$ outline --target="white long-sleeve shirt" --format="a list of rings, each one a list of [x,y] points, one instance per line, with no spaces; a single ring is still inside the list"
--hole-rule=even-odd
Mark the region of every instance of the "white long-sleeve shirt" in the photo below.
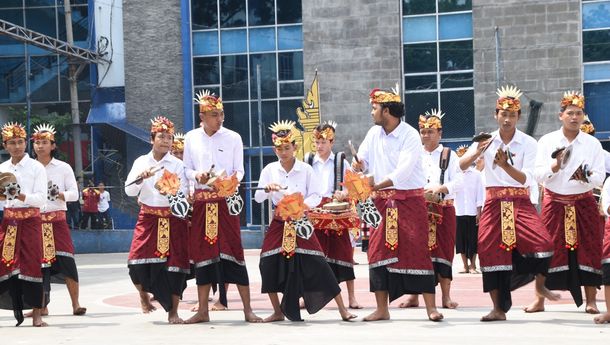
[[[138,196],[138,201],[143,204],[154,207],[169,207],[169,201],[167,197],[159,193],[154,185],[161,177],[166,170],[177,175],[180,179],[180,188],[185,195],[188,195],[188,185],[183,164],[180,160],[173,156],[168,152],[160,161],[155,161],[152,151],[151,152],[136,159],[128,176],[125,184],[127,184],[133,181],[143,172],[153,167],[161,166],[164,168],[156,172],[154,176],[149,177],[139,184],[134,184],[125,187],[125,193],[129,196]]]
[[[517,129],[509,144],[504,145],[497,130],[491,133],[492,137],[494,138],[483,155],[485,163],[485,168],[483,172],[485,176],[484,181],[486,187],[528,187],[534,183],[534,178],[535,160],[537,148],[537,144],[536,140]],[[513,166],[526,175],[526,180],[523,185],[514,179],[499,166],[494,167],[493,164],[496,153],[501,146],[504,150],[509,149],[512,154]],[[468,150],[468,155],[477,149],[479,143],[474,142]]]
[[[604,158],[604,160],[605,170],[607,174],[610,174],[610,152],[603,150]]]
[[[570,144],[561,129],[544,135],[539,141],[536,159],[535,175],[538,182],[551,191],[558,194],[567,195],[584,193],[602,185],[605,178],[604,154],[601,144],[596,138],[581,131]],[[552,152],[560,147],[565,147],[572,144],[572,154],[567,166],[556,173],[552,173],[551,166],[555,159],[551,158]],[[589,183],[569,179],[581,164],[587,164],[592,173],[589,177]]]
[[[54,158],[52,158],[50,162],[45,167],[46,174],[48,181],[49,181],[58,186],[59,192],[63,193],[65,201],[58,198],[56,200],[52,201],[47,200],[46,205],[44,208],[43,212],[49,212],[61,210],[66,211],[67,209],[66,202],[78,201],[79,195],[78,187],[72,167],[67,163]]]
[[[25,201],[21,201],[17,199],[5,202],[5,208],[24,208],[28,207],[43,208],[47,201],[47,181],[46,172],[44,166],[36,160],[33,159],[26,153],[19,163],[13,165],[10,158],[6,161],[0,164],[0,172],[8,172],[14,174],[21,189],[20,193],[25,195]]]
[[[331,152],[329,157],[324,162],[317,153],[313,159],[312,166],[315,176],[321,187],[321,197],[332,197],[335,191],[335,182],[336,178],[335,173],[335,153]],[[342,173],[344,174],[349,164],[346,160],[345,162],[344,160]],[[337,186],[337,190],[342,189],[341,186]]]
[[[419,133],[412,127],[401,121],[400,124],[389,134],[380,126],[373,126],[368,132],[364,140],[359,147],[358,158],[362,160],[366,171],[374,176],[375,183],[381,182],[389,178],[393,183],[392,189],[407,190],[423,188],[426,182],[424,174],[422,172],[422,152],[423,150]]]
[[[606,179],[603,185],[601,192],[601,202],[604,214],[609,217],[610,215],[608,212],[608,208],[610,207],[610,178]]]
[[[444,179],[445,183],[440,183],[440,177],[441,173],[440,164],[440,159],[443,149],[443,145],[441,144],[434,150],[430,152],[423,150],[422,159],[423,170],[427,181],[424,188],[442,184],[447,187],[448,192],[445,196],[444,200],[455,199],[456,192],[461,191],[463,187],[463,174],[459,166],[459,158],[455,152],[451,150],[450,153],[449,164],[445,172]]]
[[[481,173],[476,168],[470,167],[463,172],[463,186],[462,190],[456,192],[454,205],[456,213],[456,216],[477,216],[477,208],[483,206],[485,199],[485,192]]]
[[[288,188],[286,190],[282,190],[275,192],[267,193],[263,190],[257,190],[255,193],[255,200],[260,203],[264,202],[270,194],[274,206],[286,195],[299,192],[303,195],[305,204],[312,208],[316,207],[320,202],[322,198],[321,193],[322,187],[314,175],[313,168],[307,164],[296,159],[293,168],[287,173],[278,160],[267,165],[261,172],[259,180],[258,187],[263,188],[272,182]]]
[[[208,185],[202,185],[197,182],[195,177],[199,173],[209,171],[211,166],[214,165],[214,171],[226,170],[227,175],[231,175],[237,171],[237,178],[240,182],[244,176],[243,155],[243,145],[241,137],[238,133],[223,127],[211,136],[207,135],[202,127],[191,130],[185,135],[185,147],[183,156],[183,160],[187,178],[195,183],[195,189],[209,189]]]

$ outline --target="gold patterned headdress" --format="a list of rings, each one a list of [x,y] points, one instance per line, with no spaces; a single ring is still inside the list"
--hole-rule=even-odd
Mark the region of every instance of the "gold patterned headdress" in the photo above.
[[[467,145],[461,145],[457,148],[456,153],[458,157],[462,157],[468,150],[469,146]]]
[[[499,98],[497,99],[496,106],[496,110],[520,111],[521,105],[519,98],[522,94],[522,93],[517,87],[513,86],[503,86],[496,92]]]
[[[400,93],[400,89],[398,83],[397,83],[395,87],[390,91],[383,90],[376,88],[371,91],[370,96],[370,103],[376,103],[380,104],[393,102],[400,103],[401,101]]]
[[[184,150],[184,135],[185,134],[176,132],[174,135],[174,137],[172,147],[172,151],[183,152]]]
[[[585,133],[589,134],[594,135],[595,131],[595,129],[593,125],[588,116],[589,115],[585,115],[585,118],[583,122],[580,127],[580,130]]]
[[[439,109],[431,109],[430,111],[426,111],[424,115],[419,115],[419,129],[427,129],[431,128],[436,129],[442,129],[442,124],[441,119],[446,115]]]
[[[585,100],[584,95],[577,91],[567,91],[566,93],[565,91],[561,102],[561,109],[564,109],[571,105],[575,106],[579,108],[584,109]]]
[[[222,99],[216,96],[208,90],[203,90],[196,94],[196,97],[193,99],[199,103],[199,110],[201,114],[208,111],[219,110],[223,110],[223,106]]]
[[[174,123],[165,117],[161,116],[158,116],[151,120],[151,133],[154,133],[167,132],[173,135],[174,133]]]
[[[313,132],[313,135],[315,139],[319,139],[332,140],[335,138],[335,132],[337,125],[337,123],[333,121],[327,121],[319,127],[327,127],[320,131],[316,127]],[[329,126],[324,126],[327,125]]]
[[[17,122],[10,122],[5,124],[2,128],[2,138],[3,142],[5,142],[12,139],[21,138],[25,139],[27,136],[26,132],[22,124],[21,124]]]
[[[32,133],[32,140],[36,141],[37,140],[44,140],[44,139],[55,142],[55,136],[56,132],[54,126],[53,126],[49,124],[40,124],[34,129],[34,133]]]
[[[272,137],[272,141],[275,146],[280,146],[287,143],[291,143],[295,142],[296,138],[295,132],[296,130],[294,121],[283,120],[283,121],[276,122],[268,128],[273,132]]]

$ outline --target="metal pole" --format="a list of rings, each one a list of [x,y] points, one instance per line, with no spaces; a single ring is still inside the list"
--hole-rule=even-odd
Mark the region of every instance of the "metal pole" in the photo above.
[[[69,67],[69,76],[71,109],[72,121],[72,137],[74,148],[74,164],[75,176],[82,178],[82,174],[83,168],[82,163],[81,140],[80,118],[78,100],[78,94],[77,85],[78,75],[82,69],[78,69],[75,63],[70,59],[68,59]],[[70,46],[74,44],[72,24],[71,0],[64,0],[64,6],[66,29],[66,39]]]
[[[26,128],[28,135],[31,135],[31,87],[30,83],[31,69],[31,59],[28,51],[29,45],[27,44],[25,45],[26,73],[25,77],[26,97]],[[31,155],[31,148],[30,141],[26,141],[28,153]]]
[[[258,63],[256,66],[257,98],[257,104],[258,114],[257,118],[258,122],[259,151],[259,165],[262,172],[263,167],[263,133],[262,110],[261,85],[260,70],[260,66]],[[265,204],[264,201],[261,205],[260,215],[261,219],[261,240],[265,239],[264,238],[265,226],[265,212],[264,208]],[[271,205],[268,206],[271,207]]]
[[[499,29],[496,25],[495,29],[495,41],[496,73],[496,88],[497,90],[500,86],[501,81],[500,60],[500,44]]]

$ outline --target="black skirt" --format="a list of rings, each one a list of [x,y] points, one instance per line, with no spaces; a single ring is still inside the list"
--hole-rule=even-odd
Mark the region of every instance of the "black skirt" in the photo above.
[[[225,283],[229,283],[246,286],[249,285],[249,279],[246,267],[229,260],[221,259],[219,260],[221,261],[201,267],[195,269],[196,285],[204,285],[213,284],[224,285]]]
[[[16,326],[19,326],[24,320],[23,309],[42,308],[43,306],[43,284],[39,282],[32,282],[19,279],[16,275],[0,283],[0,309],[13,310],[15,318],[17,322]]]
[[[435,285],[436,283],[434,274],[426,275],[405,274],[389,272],[387,267],[383,266],[369,269],[370,292],[383,291],[387,291],[389,295],[389,301],[391,302],[401,297],[402,295],[407,294],[435,293]]]
[[[583,300],[581,286],[600,286],[602,283],[602,275],[579,269],[576,251],[570,251],[568,254],[568,270],[550,273],[548,273],[545,285],[549,290],[569,290],[576,305],[579,306],[583,305]]]
[[[477,255],[478,231],[478,226],[476,223],[476,216],[456,216],[456,254],[465,254],[467,258],[473,258],[476,253]]]
[[[128,265],[129,269],[129,274],[133,284],[140,285],[145,292],[152,293],[157,301],[158,301],[167,313],[172,309],[172,295],[176,295],[182,298],[182,294],[186,286],[185,279],[187,273],[169,272],[166,267],[166,263],[152,263],[146,264]]]
[[[72,257],[57,255],[56,257],[56,261],[53,262],[50,268],[51,270],[51,283],[58,283],[62,284],[65,283],[65,279],[66,277],[78,282],[78,274],[76,264],[74,258]]]
[[[608,263],[602,265],[602,269],[603,275],[602,273],[603,278],[602,280],[602,284],[606,286],[610,286],[610,263]]]
[[[306,311],[312,315],[320,310],[340,293],[340,288],[331,268],[322,256],[297,253],[288,260],[281,253],[261,258],[259,266],[262,279],[261,293],[282,293],[281,308],[284,315],[291,321],[302,321],[299,304],[299,298],[303,297]]]
[[[339,283],[346,281],[354,280],[355,276],[353,267],[349,267],[329,262],[328,263],[336,279]]]

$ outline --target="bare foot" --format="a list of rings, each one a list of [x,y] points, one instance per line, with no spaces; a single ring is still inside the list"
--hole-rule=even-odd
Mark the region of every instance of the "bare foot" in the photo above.
[[[610,312],[607,312],[605,313],[595,317],[594,320],[595,323],[598,324],[610,323]]]
[[[48,324],[42,320],[41,310],[40,309],[36,309],[36,311],[33,310],[32,312],[32,316],[33,326],[36,327],[44,327],[48,326]]]
[[[435,309],[434,309],[430,312],[428,312],[428,317],[430,321],[437,322],[441,321],[444,317],[443,314],[442,314]]]
[[[536,292],[536,293],[539,297],[543,297],[551,301],[556,301],[560,299],[561,297],[562,296],[558,293],[551,292],[548,288],[544,287],[539,289],[537,287]]]
[[[145,299],[141,298],[141,308],[143,313],[146,314],[153,312],[156,310],[156,307],[153,305],[152,304],[148,298]]]
[[[224,306],[220,301],[216,301],[210,308],[210,311],[224,311],[228,310],[228,307]]]
[[[254,312],[250,311],[251,312],[244,312],[245,320],[246,321],[252,323],[260,323],[264,321],[261,317],[257,316]]]
[[[80,316],[85,315],[87,311],[87,308],[81,307],[80,306],[78,307],[73,309],[73,315]]]
[[[540,298],[537,298],[536,300],[529,305],[524,307],[523,310],[527,313],[532,313],[541,312],[545,311],[544,303],[544,299]]]
[[[41,316],[48,316],[48,307],[47,309],[46,307],[42,309]],[[24,314],[24,317],[29,318],[33,316],[33,311],[31,311]]]
[[[462,274],[469,273],[469,268],[465,267],[464,269],[458,272],[458,273]]]
[[[473,274],[481,274],[481,271],[479,270],[475,267],[471,268],[470,269],[470,273]]]
[[[442,304],[443,308],[451,309],[455,309],[457,308],[459,304],[458,303],[451,300],[452,299],[448,297],[446,298],[442,298]]]
[[[374,312],[363,318],[363,321],[372,321],[389,320],[390,316],[389,311],[383,311],[383,312],[376,309]]]
[[[173,315],[169,315],[168,317],[168,320],[169,324],[184,324],[184,320],[180,318],[177,314]]]
[[[280,312],[281,313],[276,313],[274,312],[273,314],[267,317],[262,321],[266,323],[269,322],[274,322],[283,321],[285,320],[284,315]]]
[[[198,304],[194,306],[189,310],[193,312],[198,312],[199,310],[199,306]]]
[[[591,314],[600,314],[600,312],[595,302],[591,303],[587,303],[585,310],[586,313]]]
[[[47,323],[42,321],[43,320],[41,320],[37,322],[33,322],[33,326],[36,327],[47,327],[48,325]]]
[[[207,312],[203,313],[198,312],[195,314],[190,318],[183,322],[186,324],[192,324],[205,322],[209,322],[209,315]]]
[[[349,308],[352,309],[363,309],[363,307],[355,300],[349,302]]]
[[[342,312],[340,309],[340,314],[343,321],[350,321],[353,319],[357,318],[357,315],[353,314],[349,312],[345,309]]]
[[[483,322],[501,321],[505,321],[506,317],[505,313],[500,310],[492,310],[490,313],[484,316],[479,320]]]
[[[415,296],[409,296],[406,301],[399,304],[399,308],[412,308],[419,307],[419,300],[418,295],[413,295]]]

